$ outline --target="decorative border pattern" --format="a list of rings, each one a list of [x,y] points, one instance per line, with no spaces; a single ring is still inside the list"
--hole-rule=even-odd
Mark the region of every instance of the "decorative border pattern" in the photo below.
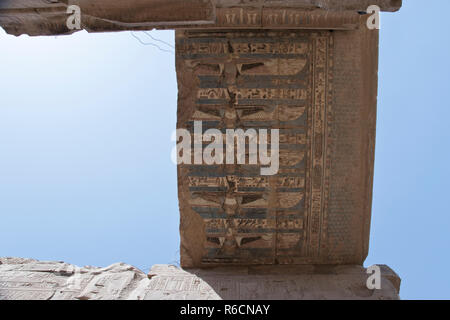
[[[327,225],[328,221],[326,216],[329,188],[329,174],[331,165],[329,128],[332,115],[331,111],[332,75],[333,56],[332,55],[332,37],[319,35],[313,39],[313,62],[311,66],[311,73],[313,77],[312,106],[309,117],[309,157],[310,164],[308,184],[306,198],[308,199],[307,210],[309,214],[307,221],[308,225],[306,229],[308,233],[306,237],[307,241],[307,256],[313,258],[321,256],[321,249],[326,249],[327,231]]]

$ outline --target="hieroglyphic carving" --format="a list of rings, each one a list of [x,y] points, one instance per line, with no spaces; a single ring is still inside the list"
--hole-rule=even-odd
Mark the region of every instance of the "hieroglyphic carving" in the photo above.
[[[332,59],[332,34],[328,32],[261,32],[205,33],[187,32],[177,36],[177,66],[185,78],[180,80],[179,120],[178,127],[193,130],[193,122],[203,120],[205,128],[217,128],[223,132],[227,128],[280,128],[280,170],[276,176],[260,176],[256,165],[224,165],[220,166],[194,165],[179,165],[180,200],[188,205],[181,205],[183,218],[184,210],[190,210],[202,218],[205,237],[201,264],[235,263],[240,264],[269,264],[312,263],[320,259],[320,239],[326,236],[324,208],[326,200],[327,169],[327,123],[330,110],[330,90]],[[194,244],[182,243],[188,247]]]
[[[282,28],[286,29],[291,28],[314,28],[318,29],[323,28],[326,24],[329,28],[338,29],[347,29],[356,28],[359,23],[359,17],[357,11],[339,12],[328,12],[324,16],[320,10],[305,10],[301,8],[287,8],[277,9],[273,8],[237,7],[228,7],[226,8],[217,8],[216,13],[217,17],[216,20],[216,27],[245,28],[272,28],[270,29]]]

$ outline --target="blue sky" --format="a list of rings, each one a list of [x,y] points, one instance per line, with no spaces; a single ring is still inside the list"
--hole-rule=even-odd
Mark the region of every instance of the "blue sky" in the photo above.
[[[178,212],[176,168],[169,159],[172,146],[170,138],[176,122],[177,92],[174,55],[138,41],[131,33],[91,34],[81,32],[68,37],[13,37],[0,30],[0,256],[17,256],[48,260],[62,260],[73,264],[104,266],[120,261],[127,262],[147,271],[154,264],[177,263],[179,254]],[[450,279],[445,272],[449,266],[450,224],[449,209],[450,174],[449,127],[447,118],[450,114],[450,50],[446,13],[450,11],[450,2],[443,0],[426,5],[417,0],[409,0],[398,14],[382,14],[379,74],[380,78],[375,179],[370,251],[366,266],[378,263],[390,265],[403,278],[401,295],[403,299],[449,299]],[[173,31],[158,31],[150,34],[173,45]],[[138,32],[138,37],[146,43],[155,41]]]

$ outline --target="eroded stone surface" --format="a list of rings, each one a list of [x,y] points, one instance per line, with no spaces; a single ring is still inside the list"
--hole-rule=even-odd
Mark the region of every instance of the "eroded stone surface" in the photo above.
[[[278,268],[254,267],[218,269],[184,270],[168,265],[157,265],[152,268],[148,276],[141,271],[122,262],[105,268],[85,267],[81,268],[61,262],[46,262],[29,259],[7,258],[0,258],[0,300],[172,300],[232,300],[241,299],[258,300],[287,299],[291,300],[312,299],[398,299],[400,278],[386,266],[382,266],[381,290],[370,290],[366,288],[367,275],[364,268],[358,266],[324,267],[305,266],[301,268]]]
[[[71,299],[86,300],[93,299],[97,300],[108,299],[126,299],[130,297],[141,281],[148,279],[144,273],[133,267],[122,263],[118,263],[105,268],[84,267],[82,268],[62,262],[48,262],[29,259],[5,258],[0,258],[0,300],[67,300]]]

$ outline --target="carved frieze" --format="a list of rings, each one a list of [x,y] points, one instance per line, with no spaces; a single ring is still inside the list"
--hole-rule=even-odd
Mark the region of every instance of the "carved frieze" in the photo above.
[[[272,264],[313,263],[321,258],[321,241],[326,235],[327,218],[325,213],[330,163],[328,151],[328,124],[331,119],[331,95],[333,56],[333,37],[330,31],[302,32],[270,32],[199,33],[193,32],[179,32],[177,38],[177,65],[179,77],[179,116],[178,127],[193,131],[193,123],[200,120],[205,128],[216,128],[225,134],[226,128],[259,129],[279,129],[280,168],[277,174],[272,176],[261,176],[258,171],[260,164],[227,164],[211,166],[203,164],[180,164],[179,169],[179,193],[182,225],[181,232],[185,232],[184,228],[199,228],[204,237],[201,243],[191,243],[188,236],[182,238],[182,261],[189,261],[190,251],[201,250],[201,264]],[[202,223],[197,226],[183,223],[192,216],[196,216]]]

